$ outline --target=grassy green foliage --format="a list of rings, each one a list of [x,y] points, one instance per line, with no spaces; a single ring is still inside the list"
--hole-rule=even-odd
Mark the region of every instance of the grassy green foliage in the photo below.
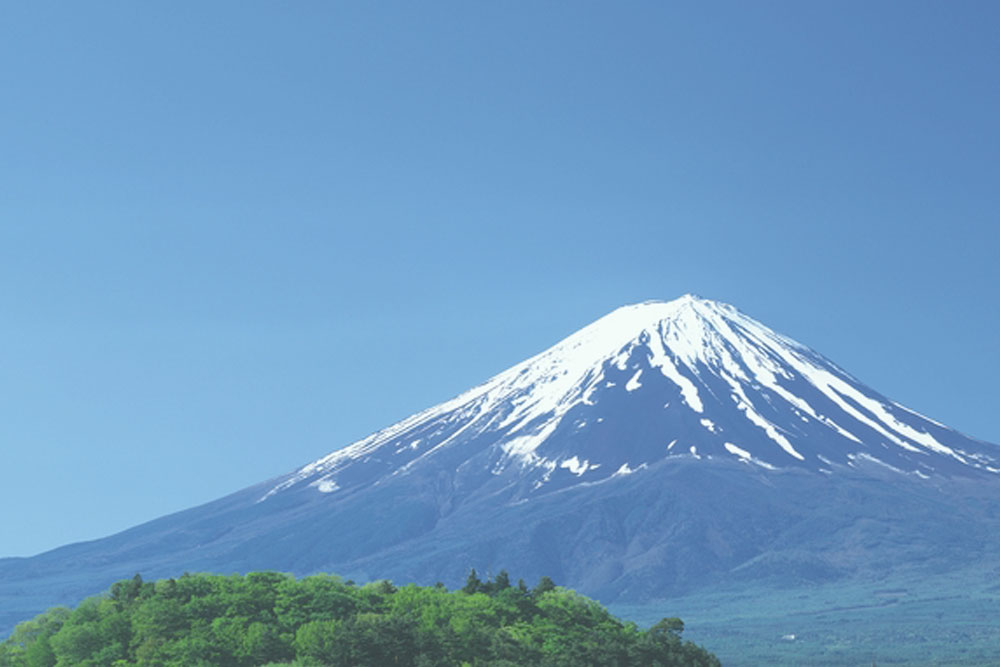
[[[137,577],[114,584],[106,594],[83,601],[76,609],[54,608],[18,626],[10,638],[0,644],[0,667],[35,667],[148,665],[153,666],[368,665],[372,666],[489,665],[578,666],[582,665],[711,666],[720,664],[711,654],[680,637],[684,624],[677,618],[663,619],[647,630],[619,621],[598,603],[544,579],[533,589],[511,584],[505,571],[492,580],[481,581],[473,571],[462,590],[410,585],[398,589],[386,580],[359,586],[327,574],[298,579],[280,573],[258,572],[243,576],[189,575],[150,583]]]

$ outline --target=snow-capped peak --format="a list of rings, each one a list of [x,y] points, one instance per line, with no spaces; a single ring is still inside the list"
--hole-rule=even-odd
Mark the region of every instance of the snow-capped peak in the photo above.
[[[526,475],[534,479],[533,489],[559,487],[558,481],[584,483],[612,477],[615,470],[639,471],[644,466],[677,457],[738,462],[769,470],[792,466],[824,471],[875,462],[886,468],[917,476],[967,469],[1000,474],[1000,463],[992,446],[983,446],[884,398],[812,350],[777,333],[727,304],[688,294],[671,301],[649,301],[620,307],[547,349],[453,399],[415,415],[302,468],[272,490],[269,495],[307,480],[319,491],[340,492],[364,465],[372,470],[359,477],[371,481],[408,474],[439,459],[489,470],[493,476]]]

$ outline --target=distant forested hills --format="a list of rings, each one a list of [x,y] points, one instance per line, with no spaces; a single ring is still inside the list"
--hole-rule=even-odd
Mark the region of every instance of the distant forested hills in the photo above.
[[[520,582],[513,586],[506,571],[482,582],[472,570],[463,589],[450,591],[444,587],[396,586],[386,580],[360,586],[328,574],[299,579],[273,571],[227,576],[196,574],[146,583],[138,576],[114,584],[106,594],[86,599],[73,610],[59,606],[23,623],[0,646],[0,666],[34,667],[147,665],[164,667],[293,665],[410,666],[583,666],[587,665],[714,666],[720,663],[711,653],[681,638],[683,624],[678,618],[663,619],[647,630],[617,620],[600,604],[543,578],[533,589]]]

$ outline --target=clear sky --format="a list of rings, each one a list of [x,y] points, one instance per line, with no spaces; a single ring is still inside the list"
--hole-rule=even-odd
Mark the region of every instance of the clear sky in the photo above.
[[[971,435],[1000,443],[1000,304],[1000,5],[994,2],[343,2],[10,2],[0,5],[0,502],[0,555],[27,555],[71,541],[96,538],[274,477],[486,379],[622,304],[692,292],[727,302],[825,354],[879,392]]]

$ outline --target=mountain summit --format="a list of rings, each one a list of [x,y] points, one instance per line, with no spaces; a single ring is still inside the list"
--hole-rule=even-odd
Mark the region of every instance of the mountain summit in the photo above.
[[[67,546],[32,558],[0,560],[0,630],[51,605],[71,603],[137,571],[149,579],[194,571],[224,572],[275,569],[301,574],[330,570],[358,580],[389,578],[403,582],[460,584],[471,566],[484,573],[504,568],[528,579],[545,575],[608,603],[654,600],[719,585],[746,586],[761,581],[789,585],[885,575],[901,571],[938,573],[995,561],[1000,550],[1000,451],[996,445],[974,440],[890,401],[811,349],[777,333],[729,305],[689,295],[667,302],[653,301],[619,308],[537,355],[450,400],[412,416],[292,472],[199,507],[164,517],[100,540]]]
[[[793,467],[834,475],[838,469],[876,466],[925,479],[935,475],[1000,474],[996,448],[970,439],[881,396],[814,351],[775,332],[731,306],[691,295],[667,302],[651,301],[619,308],[544,351],[451,400],[413,416],[308,465],[270,489],[261,500],[303,485],[322,493],[342,493],[408,476],[439,463],[454,473],[458,482],[498,490],[507,486],[514,501],[579,484],[590,484],[639,470],[661,460],[725,458],[771,470]]]

